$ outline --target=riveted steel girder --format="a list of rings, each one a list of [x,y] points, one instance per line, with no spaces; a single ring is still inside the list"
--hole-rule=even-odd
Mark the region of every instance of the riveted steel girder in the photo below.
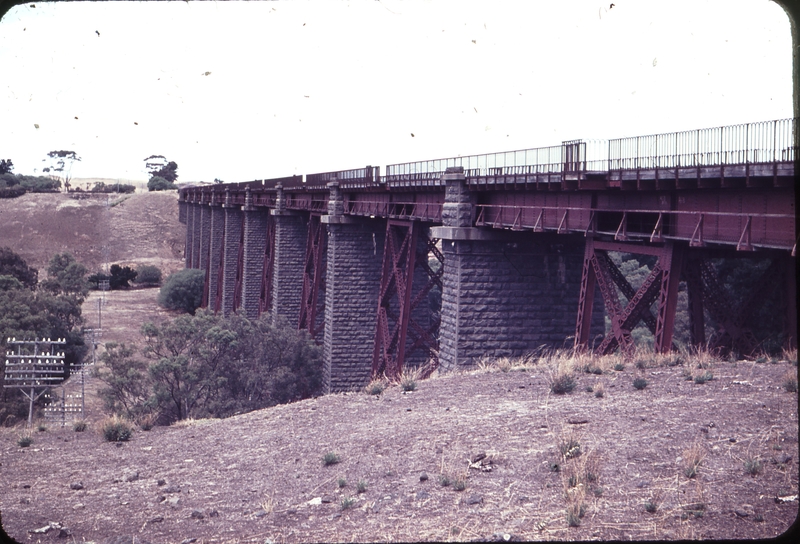
[[[320,292],[324,290],[323,272],[324,266],[323,259],[325,254],[326,230],[320,219],[320,214],[312,213],[309,218],[305,262],[303,276],[299,325],[299,330],[307,330],[314,339],[321,330],[317,323],[317,316],[322,314],[324,310],[324,297],[320,297]]]

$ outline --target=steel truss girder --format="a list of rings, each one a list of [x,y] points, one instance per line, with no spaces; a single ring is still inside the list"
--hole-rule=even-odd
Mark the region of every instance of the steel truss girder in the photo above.
[[[325,254],[326,230],[320,219],[320,213],[312,213],[309,218],[306,251],[301,299],[300,315],[298,329],[308,331],[312,338],[316,338],[321,329],[317,327],[317,316],[324,312],[324,297],[319,297],[320,291],[324,291],[324,282],[322,277],[324,266],[323,259]]]
[[[226,222],[222,221],[222,229],[221,238],[222,242],[220,245],[219,257],[217,273],[217,283],[214,304],[211,310],[215,313],[222,309],[222,304],[224,284],[224,276],[225,246]]]
[[[594,351],[599,354],[613,353],[618,347],[627,355],[631,355],[635,348],[630,332],[642,319],[655,335],[655,350],[661,352],[671,349],[678,285],[682,261],[682,250],[671,242],[665,243],[662,247],[610,244],[587,238],[579,301],[579,307],[575,341],[577,349],[585,349],[588,344],[595,285],[599,288],[611,321],[612,330]],[[657,262],[638,290],[634,290],[610,259],[607,252],[621,250],[633,253],[641,253],[658,256]],[[624,308],[620,301],[616,287],[625,295],[628,301]],[[657,315],[654,319],[649,308],[658,299]]]
[[[431,253],[443,264],[444,258],[436,246],[437,239],[427,238],[423,252],[418,251],[419,223],[412,221],[388,220],[381,272],[381,279],[377,312],[377,321],[373,353],[372,372],[373,376],[399,377],[402,372],[405,358],[419,348],[427,351],[430,363],[423,370],[423,374],[429,374],[438,367],[438,344],[437,335],[440,319],[434,319],[427,329],[412,319],[413,310],[427,300],[428,293],[436,285],[442,288],[443,265],[435,273],[428,264],[427,255]],[[429,279],[412,299],[414,273],[416,268],[422,268]],[[411,345],[406,348],[407,338],[411,338]],[[418,252],[426,258],[417,259]]]
[[[720,325],[720,329],[713,334],[708,343],[709,349],[727,351],[733,349],[750,356],[758,349],[759,342],[747,324],[747,319],[758,310],[774,288],[781,284],[782,275],[786,273],[786,268],[781,258],[775,258],[755,283],[755,287],[746,300],[737,309],[720,280],[713,266],[708,260],[692,259],[691,264],[687,263],[687,281],[693,283],[695,293],[699,292],[701,303],[708,309],[710,314]],[[705,339],[699,335],[693,341]]]
[[[267,215],[265,252],[264,252],[260,287],[258,313],[260,315],[269,310],[272,302],[272,282],[274,266],[274,254],[275,226],[274,215]]]

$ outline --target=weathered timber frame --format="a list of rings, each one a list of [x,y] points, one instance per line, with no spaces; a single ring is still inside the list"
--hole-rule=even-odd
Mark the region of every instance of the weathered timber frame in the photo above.
[[[324,290],[323,274],[326,239],[326,228],[321,222],[319,213],[311,213],[309,218],[306,251],[301,299],[300,316],[298,329],[308,331],[313,339],[323,329],[317,327],[317,318],[324,310],[324,297],[319,297],[320,291]]]
[[[426,330],[411,317],[414,309],[427,300],[427,296],[434,285],[442,286],[443,265],[434,273],[427,261],[427,255],[433,253],[442,264],[444,257],[436,246],[437,239],[427,238],[424,254],[426,259],[417,259],[419,232],[419,224],[413,221],[388,220],[381,272],[381,279],[377,313],[377,321],[373,354],[372,373],[375,377],[383,375],[393,379],[401,375],[406,356],[418,349],[424,349],[428,353],[430,364],[426,366],[425,373],[430,374],[438,365],[438,331],[440,319],[435,319]],[[423,268],[429,279],[412,299],[414,272],[417,267]],[[406,343],[409,336],[412,342],[406,351]]]
[[[271,214],[267,216],[266,233],[266,241],[261,278],[258,313],[260,315],[265,312],[268,312],[272,303],[272,281],[274,266],[275,223],[274,217]]]
[[[595,284],[599,287],[613,328],[594,351],[601,355],[612,353],[619,347],[624,354],[632,355],[635,348],[630,332],[640,321],[644,321],[655,337],[655,351],[664,352],[671,350],[678,289],[683,256],[683,248],[667,241],[662,247],[614,242],[604,242],[587,237],[580,292],[575,341],[575,347],[582,350],[587,348],[593,307]],[[636,292],[608,256],[608,251],[615,251],[656,256],[658,260],[649,274]],[[619,288],[629,302],[623,307],[619,299],[615,286]],[[657,315],[653,316],[649,307],[658,300]]]

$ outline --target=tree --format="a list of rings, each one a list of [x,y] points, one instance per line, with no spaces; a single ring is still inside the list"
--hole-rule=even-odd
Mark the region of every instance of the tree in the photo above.
[[[0,175],[5,174],[11,174],[14,168],[13,163],[10,159],[4,159],[0,161]]]
[[[169,276],[164,283],[159,293],[158,299],[158,303],[165,308],[173,310],[179,310],[194,315],[196,309],[200,307],[202,301],[205,273],[204,271],[195,269],[184,269]]]
[[[17,254],[7,247],[2,247],[0,250],[0,275],[10,276],[15,278],[25,286],[31,290],[35,288],[38,281],[38,270],[28,266],[26,262]]]
[[[167,160],[163,155],[152,155],[144,159],[145,167],[152,178],[155,177],[159,177],[163,178],[170,183],[174,183],[178,177],[177,170],[178,166],[176,162]]]
[[[152,191],[173,190],[178,188],[175,185],[164,178],[159,176],[153,176],[147,183],[148,191]]]
[[[136,268],[137,277],[134,281],[138,284],[160,284],[162,277],[162,272],[158,267],[151,265],[142,265]]]
[[[43,288],[55,294],[65,294],[78,296],[81,300],[81,304],[88,293],[88,286],[85,278],[88,271],[85,266],[77,262],[73,256],[67,252],[54,255],[49,262],[47,270],[48,274],[48,279],[41,283]]]
[[[148,373],[148,365],[146,361],[134,358],[136,349],[123,343],[110,342],[106,344],[106,350],[99,359],[105,364],[97,368],[97,377],[107,384],[107,387],[100,389],[99,394],[111,412],[124,415],[130,419],[134,419],[149,410],[152,393]]]
[[[58,180],[61,180],[61,173],[65,174],[63,179],[65,188],[69,191],[71,176],[71,169],[75,161],[81,161],[81,158],[77,156],[76,152],[67,150],[55,150],[48,153],[48,158],[42,161],[48,163],[47,167],[43,168],[42,172],[56,172],[59,174],[54,174]]]
[[[129,281],[134,281],[138,273],[128,266],[121,267],[120,265],[115,264],[110,267],[110,288],[113,290],[122,289],[126,289],[130,287]]]

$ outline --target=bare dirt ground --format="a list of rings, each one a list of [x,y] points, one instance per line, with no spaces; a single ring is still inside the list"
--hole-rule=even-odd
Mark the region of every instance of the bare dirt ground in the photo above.
[[[177,209],[177,192],[154,192],[129,195],[89,195],[77,193],[27,194],[15,199],[0,199],[0,247],[7,246],[20,255],[31,265],[40,270],[40,279],[45,277],[46,264],[54,254],[69,251],[92,272],[114,263],[125,265],[152,264],[160,267],[166,276],[182,267],[181,262],[184,246],[185,227],[179,223]]]
[[[56,428],[34,433],[30,448],[17,446],[20,429],[1,429],[0,505],[4,530],[20,542],[74,541],[131,542],[284,542],[653,539],[762,539],[785,533],[798,515],[798,396],[781,388],[782,375],[797,368],[788,363],[739,362],[714,365],[714,380],[701,385],[684,379],[682,367],[607,369],[602,376],[579,373],[577,390],[565,396],[549,392],[548,372],[541,366],[448,375],[418,382],[417,390],[409,393],[394,385],[379,396],[356,393],[331,395],[230,418],[136,432],[129,443],[107,443],[98,435],[96,423],[84,433]],[[703,457],[694,478],[686,477],[687,449],[695,446]],[[570,527],[565,514],[569,504],[585,505],[579,527]],[[755,459],[762,463],[759,474],[748,475],[744,462]],[[584,388],[604,381],[605,395],[600,399]],[[632,387],[633,376],[645,376],[650,384],[642,391]],[[571,446],[564,457],[561,447],[570,437],[580,445],[580,454]],[[325,467],[322,456],[336,452],[341,462]],[[655,512],[646,512],[647,502],[655,504]],[[443,476],[454,483],[442,486]]]

